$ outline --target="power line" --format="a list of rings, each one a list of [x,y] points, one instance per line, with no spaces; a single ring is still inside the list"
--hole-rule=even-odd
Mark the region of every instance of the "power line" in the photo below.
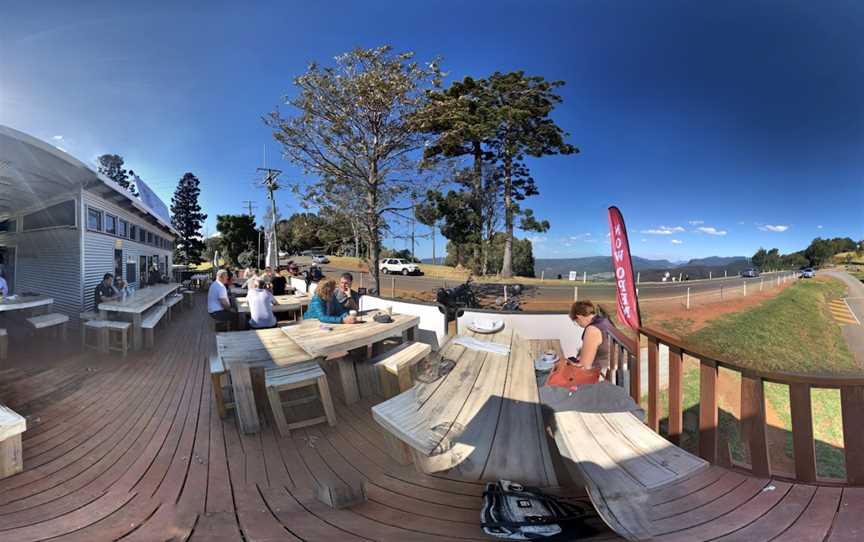
[[[248,208],[248,214],[250,217],[254,217],[254,209],[257,205],[254,201],[250,200],[243,200],[243,206]]]

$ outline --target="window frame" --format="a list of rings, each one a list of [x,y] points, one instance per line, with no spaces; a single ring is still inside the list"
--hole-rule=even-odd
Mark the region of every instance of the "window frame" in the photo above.
[[[104,232],[104,212],[98,208],[87,206],[87,219],[86,226],[88,231],[100,232]],[[98,218],[98,223],[95,228],[91,227],[90,219],[91,217],[91,213],[95,214]]]
[[[128,238],[129,225],[128,221],[118,217],[117,224],[117,235],[122,238]]]
[[[116,236],[117,234],[117,227],[118,217],[115,215],[109,213],[105,213],[104,218],[104,233]],[[109,230],[109,219],[113,220],[113,227]]]

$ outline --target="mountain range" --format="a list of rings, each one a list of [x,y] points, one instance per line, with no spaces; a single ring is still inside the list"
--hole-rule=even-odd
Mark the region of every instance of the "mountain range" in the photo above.
[[[691,278],[700,278],[703,271],[707,278],[709,271],[713,270],[721,273],[726,269],[732,274],[736,274],[748,266],[748,259],[742,256],[728,257],[715,256],[675,262],[663,259],[657,260],[633,256],[632,260],[635,271],[670,271],[674,270],[684,273],[695,272],[695,276],[691,273]],[[593,257],[554,259],[540,258],[535,260],[535,272],[538,277],[544,272],[546,277],[554,278],[559,274],[566,277],[570,271],[575,271],[580,274],[584,272],[589,275],[612,272],[612,262],[610,256],[595,256]]]

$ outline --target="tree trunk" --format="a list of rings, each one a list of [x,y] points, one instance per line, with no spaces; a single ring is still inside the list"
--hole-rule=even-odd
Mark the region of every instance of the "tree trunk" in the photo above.
[[[436,265],[436,252],[435,247],[436,227],[436,223],[437,222],[433,221],[431,230],[432,236],[432,261],[433,265]]]
[[[512,265],[513,223],[512,194],[512,158],[509,152],[505,150],[504,163],[504,196],[505,218],[505,243],[504,247],[501,274],[502,278],[510,278],[513,276]]]
[[[474,192],[472,202],[476,216],[476,230],[475,232],[477,241],[474,245],[473,249],[474,259],[472,266],[475,272],[479,273],[483,250],[483,227],[484,223],[482,213],[483,209],[482,202],[483,189],[482,182],[482,149],[480,141],[474,141]]]

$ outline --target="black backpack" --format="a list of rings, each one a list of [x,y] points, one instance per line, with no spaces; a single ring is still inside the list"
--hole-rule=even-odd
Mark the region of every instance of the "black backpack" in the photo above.
[[[481,526],[485,534],[511,540],[533,540],[550,538],[565,534],[568,541],[593,534],[594,530],[584,525],[582,520],[588,516],[586,510],[576,504],[545,495],[537,488],[525,487],[520,484],[505,480],[494,483],[487,483],[483,495],[483,508],[481,512]]]

